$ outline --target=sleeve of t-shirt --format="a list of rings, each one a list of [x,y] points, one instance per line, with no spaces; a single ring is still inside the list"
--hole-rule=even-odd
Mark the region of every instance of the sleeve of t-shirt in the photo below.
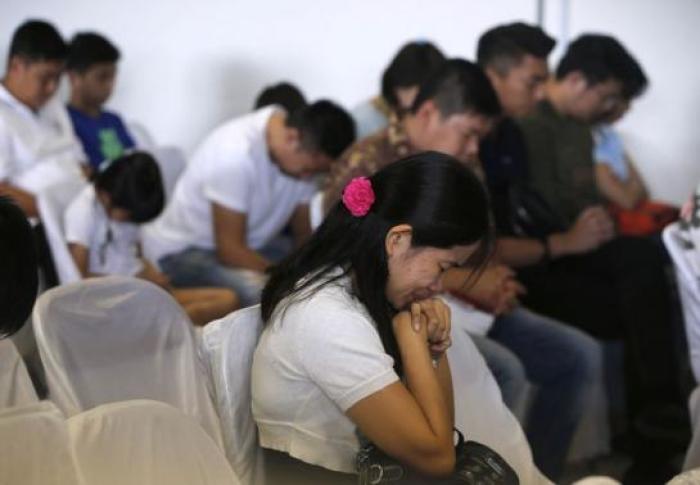
[[[67,209],[64,216],[64,224],[66,239],[67,242],[81,245],[90,248],[91,227],[94,222],[94,217],[92,204],[90,204],[90,199],[85,197],[85,193],[81,192],[71,203]]]
[[[253,185],[245,163],[244,154],[236,153],[231,153],[218,163],[220,170],[212,170],[207,178],[204,182],[203,188],[205,197],[210,201],[218,204],[228,209],[243,213],[248,213],[250,209],[250,204],[251,196],[250,191]]]
[[[363,314],[342,308],[333,308],[332,306],[315,301],[306,308],[296,341],[299,343],[298,353],[305,369],[313,382],[344,412],[364,398],[399,380],[393,368],[393,359],[385,352],[375,328]]]

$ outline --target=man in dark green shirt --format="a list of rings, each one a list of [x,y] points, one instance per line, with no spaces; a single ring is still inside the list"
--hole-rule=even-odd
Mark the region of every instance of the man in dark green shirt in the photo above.
[[[520,126],[526,140],[530,163],[530,181],[533,188],[539,192],[566,225],[572,225],[580,213],[587,208],[602,203],[595,182],[592,154],[593,150],[593,142],[589,125],[567,114],[565,110],[560,111],[547,99],[538,104],[534,113],[520,122]],[[563,85],[555,82],[548,88],[550,93],[563,89]]]
[[[645,455],[651,449],[667,450],[667,442],[650,444],[660,434],[653,429],[676,430],[683,434],[683,415],[674,414],[684,400],[679,390],[678,351],[674,346],[672,303],[667,285],[661,249],[650,239],[617,236],[611,218],[604,209],[595,182],[591,125],[602,118],[624,100],[628,90],[633,89],[641,67],[619,42],[607,35],[583,35],[572,43],[558,66],[555,79],[548,81],[545,98],[531,114],[519,120],[519,126],[524,137],[529,168],[528,182],[556,214],[563,229],[571,229],[582,216],[588,218],[589,234],[595,242],[587,251],[556,259],[546,256],[555,236],[544,237],[545,255],[543,264],[520,268],[518,276],[529,290],[523,301],[535,310],[572,324],[601,339],[622,339],[625,344],[625,358],[628,414],[639,449],[639,463],[658,462],[660,455]],[[666,419],[671,415],[678,416],[677,420]]]

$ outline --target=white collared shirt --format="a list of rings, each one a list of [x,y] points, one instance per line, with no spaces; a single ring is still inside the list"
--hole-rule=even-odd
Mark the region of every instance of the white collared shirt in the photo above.
[[[79,164],[85,160],[85,156],[75,135],[65,107],[56,96],[50,100],[39,110],[35,112],[14,97],[4,86],[0,83],[0,181],[5,181],[30,192],[35,193],[47,186],[75,177],[81,177]]]

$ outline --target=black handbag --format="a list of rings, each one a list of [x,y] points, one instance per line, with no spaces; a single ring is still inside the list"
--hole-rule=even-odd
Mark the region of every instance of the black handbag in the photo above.
[[[499,454],[485,445],[472,441],[465,442],[461,432],[455,430],[458,436],[458,441],[455,446],[456,458],[456,464],[454,472],[448,477],[440,479],[424,477],[409,469],[384,453],[372,444],[366,445],[359,451],[356,462],[359,485],[375,485],[384,484],[409,485],[519,485],[519,480],[517,474]]]
[[[540,194],[524,184],[514,184],[509,188],[510,222],[514,233],[519,236],[542,239],[553,233],[566,231],[566,225],[559,215],[555,212]]]

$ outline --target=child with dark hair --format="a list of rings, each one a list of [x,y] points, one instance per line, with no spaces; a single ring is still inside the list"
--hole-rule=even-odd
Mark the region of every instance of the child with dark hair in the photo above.
[[[117,72],[117,63],[121,57],[119,51],[108,39],[96,33],[84,32],[75,35],[70,43],[66,65],[71,87],[71,92],[68,110],[75,132],[82,144],[89,161],[91,169],[97,169],[103,161],[113,159],[122,155],[124,151],[135,146],[135,142],[119,115],[103,109],[104,104],[108,101],[112,93]]]
[[[3,258],[0,262],[0,317],[0,339],[10,336],[15,333],[24,325],[30,314],[36,297],[38,284],[37,257],[33,233],[27,219],[20,208],[11,201],[4,197],[0,197],[0,254]]]
[[[202,325],[225,315],[237,307],[237,299],[234,293],[227,289],[210,288],[204,289],[186,288],[174,289],[167,278],[142,256],[140,245],[140,224],[150,222],[160,214],[164,205],[164,190],[158,165],[150,155],[144,152],[134,152],[103,165],[93,178],[93,184],[85,188],[72,202],[65,213],[65,232],[70,252],[83,277],[115,274],[135,276],[148,280],[170,291],[181,304],[195,324]]]
[[[357,106],[352,113],[357,125],[358,139],[363,138],[387,126],[392,115],[400,117],[410,109],[421,85],[437,67],[445,61],[445,56],[435,45],[427,41],[414,41],[406,44],[400,49],[382,74],[380,95],[373,98]]]
[[[302,92],[293,84],[286,82],[282,82],[267,87],[260,92],[257,97],[254,104],[254,109],[256,110],[267,106],[276,105],[280,106],[290,113],[294,112],[306,106],[307,102]]]

